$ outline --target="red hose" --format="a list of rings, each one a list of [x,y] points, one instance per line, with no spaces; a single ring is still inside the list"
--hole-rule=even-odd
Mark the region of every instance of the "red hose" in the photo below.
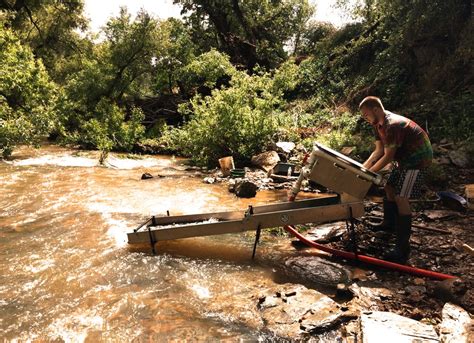
[[[361,255],[350,252],[335,249],[319,244],[307,239],[299,233],[297,231],[294,227],[288,225],[283,228],[307,245],[332,254],[332,255],[348,259],[358,260],[370,264],[411,274],[418,276],[432,278],[442,280],[457,278],[454,276],[417,268],[391,262],[364,255]]]

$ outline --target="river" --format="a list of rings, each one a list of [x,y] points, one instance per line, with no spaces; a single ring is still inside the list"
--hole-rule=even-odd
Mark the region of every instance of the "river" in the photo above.
[[[148,247],[134,247],[127,244],[126,233],[150,215],[165,214],[168,210],[172,215],[244,209],[250,204],[256,205],[286,200],[286,191],[260,191],[255,199],[240,199],[229,193],[223,184],[206,184],[187,167],[184,160],[165,156],[149,156],[138,159],[121,158],[111,153],[108,167],[98,166],[97,152],[80,151],[47,144],[39,149],[21,147],[15,151],[10,161],[0,161],[0,334],[4,340],[125,341],[239,340],[264,341],[270,338],[257,330],[234,321],[232,313],[245,311],[247,306],[253,306],[246,296],[264,286],[285,281],[278,266],[283,258],[294,253],[289,240],[284,238],[264,239],[258,249],[256,261],[251,260],[253,234],[239,234],[194,238],[157,243],[157,254],[153,255]],[[139,179],[144,172],[162,176],[147,180]]]

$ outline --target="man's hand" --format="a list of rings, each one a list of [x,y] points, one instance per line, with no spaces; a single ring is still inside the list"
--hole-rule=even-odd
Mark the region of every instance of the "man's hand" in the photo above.
[[[369,169],[374,166],[375,163],[384,155],[384,151],[383,144],[380,140],[376,140],[375,143],[375,149],[367,160],[363,163],[363,167],[367,169]]]
[[[368,169],[373,172],[377,172],[384,168],[387,165],[394,160],[394,157],[396,152],[396,148],[389,147],[385,147],[383,156],[371,167]]]

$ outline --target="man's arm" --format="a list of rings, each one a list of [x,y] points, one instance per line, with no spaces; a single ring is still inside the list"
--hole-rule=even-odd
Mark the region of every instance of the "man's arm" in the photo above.
[[[394,160],[396,149],[395,147],[385,147],[383,156],[371,167],[368,169],[373,172],[377,172],[384,168],[387,165]]]
[[[380,140],[376,140],[375,143],[375,149],[369,157],[363,164],[363,165],[366,169],[370,169],[384,154],[384,151],[383,144]]]

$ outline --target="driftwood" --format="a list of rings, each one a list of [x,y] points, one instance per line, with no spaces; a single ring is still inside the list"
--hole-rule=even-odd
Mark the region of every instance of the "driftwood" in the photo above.
[[[451,231],[443,229],[432,227],[421,225],[416,224],[412,224],[412,227],[425,230],[428,231],[436,232],[446,234],[451,234]],[[384,218],[377,216],[367,216],[364,218],[381,220]]]

